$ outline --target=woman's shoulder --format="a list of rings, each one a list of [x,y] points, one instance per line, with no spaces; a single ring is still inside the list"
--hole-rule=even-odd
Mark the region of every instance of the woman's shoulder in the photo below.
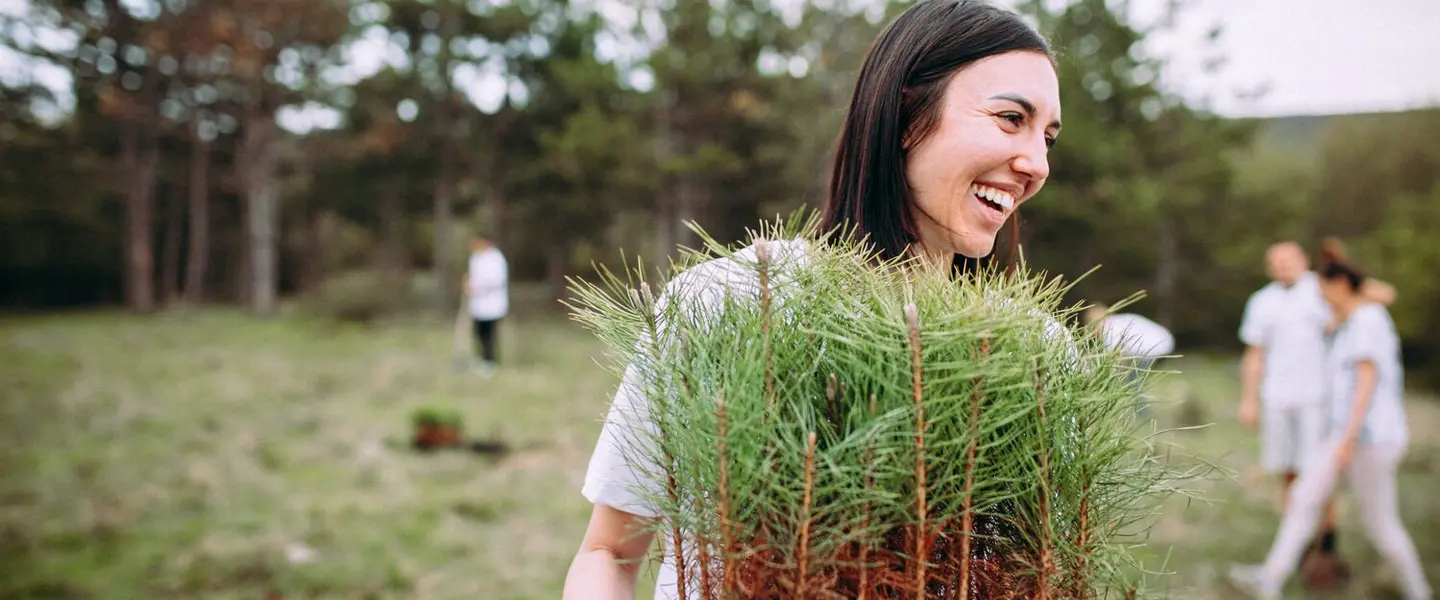
[[[720,299],[723,294],[736,294],[759,295],[759,275],[763,258],[772,274],[779,276],[806,263],[810,242],[802,238],[785,240],[759,240],[728,255],[718,256],[699,262],[680,271],[666,284],[666,293],[669,298],[709,304]]]
[[[1361,305],[1354,310],[1351,318],[1357,325],[1368,328],[1372,327],[1388,329],[1393,329],[1392,319],[1384,306],[1373,302],[1368,302]]]

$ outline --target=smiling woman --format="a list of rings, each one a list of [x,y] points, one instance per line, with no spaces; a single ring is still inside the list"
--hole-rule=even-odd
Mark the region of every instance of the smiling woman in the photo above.
[[[837,145],[826,208],[817,228],[826,248],[815,247],[806,240],[756,245],[724,258],[702,263],[676,276],[659,302],[640,302],[644,290],[627,295],[642,309],[663,306],[650,321],[657,329],[638,341],[622,335],[619,344],[660,345],[662,340],[682,340],[683,349],[666,348],[661,354],[682,362],[693,358],[707,370],[692,379],[683,374],[684,390],[664,384],[669,363],[648,363],[642,350],[629,365],[592,458],[583,493],[594,505],[591,520],[567,579],[565,598],[633,598],[637,560],[644,556],[656,530],[654,523],[685,514],[687,507],[668,506],[663,491],[667,468],[655,465],[679,456],[681,447],[647,433],[664,424],[700,388],[726,377],[724,368],[753,373],[755,349],[704,350],[706,343],[743,330],[717,325],[715,335],[696,333],[695,343],[684,341],[690,327],[722,314],[765,314],[759,327],[766,340],[792,334],[799,354],[814,351],[812,333],[800,334],[794,323],[772,325],[768,311],[807,293],[800,281],[817,273],[815,266],[855,250],[879,267],[867,276],[847,267],[853,289],[812,296],[832,300],[878,290],[876,312],[842,310],[823,301],[791,303],[797,311],[820,310],[823,314],[803,320],[811,326],[860,318],[856,331],[872,325],[891,334],[892,300],[910,294],[906,286],[938,273],[948,286],[957,269],[992,254],[998,232],[1022,205],[1042,189],[1049,174],[1047,153],[1060,130],[1059,86],[1048,43],[1016,14],[977,1],[931,0],[916,3],[891,22],[874,42],[861,68]],[[685,540],[680,530],[703,529],[714,512],[691,523],[676,523],[656,589],[656,598],[805,597],[807,575],[813,586],[844,595],[867,589],[909,590],[909,597],[939,588],[942,595],[970,589],[972,598],[992,597],[987,594],[1040,592],[1045,598],[1048,575],[1019,582],[1012,570],[1028,568],[1007,562],[1016,555],[991,556],[989,543],[971,544],[972,533],[996,534],[1018,518],[1029,533],[1048,519],[1049,500],[1040,500],[1039,517],[997,512],[988,526],[970,512],[971,490],[927,505],[925,415],[931,401],[949,411],[957,404],[944,404],[944,391],[921,392],[920,321],[991,317],[994,294],[1035,311],[1020,311],[970,332],[980,337],[948,336],[957,345],[932,351],[927,357],[966,370],[991,349],[985,327],[1031,332],[1019,337],[1028,344],[1055,337],[1055,326],[1021,286],[988,286],[977,273],[970,273],[981,295],[931,287],[933,304],[911,298],[906,300],[915,355],[914,396],[910,402],[909,366],[903,367],[905,398],[889,398],[890,382],[876,383],[865,379],[874,374],[855,363],[830,378],[853,390],[876,384],[881,407],[894,400],[918,410],[917,459],[900,468],[918,474],[919,529],[900,525],[882,530],[911,541],[890,540],[874,543],[912,556],[927,556],[927,549],[950,558],[927,558],[949,563],[926,574],[926,565],[906,563],[905,584],[893,573],[866,578],[864,566],[855,582],[831,570],[821,576],[819,564],[807,573],[807,550],[812,539],[808,525],[802,528],[797,574],[784,570],[797,566],[724,562],[739,540],[726,540],[710,556],[726,564],[710,573],[705,540],[698,543],[700,555],[680,556],[696,539]],[[780,391],[780,374],[765,363],[765,388],[784,416],[774,426],[793,429],[809,427],[800,408],[814,394]],[[1078,543],[1082,556],[1087,543],[1085,486],[1073,486],[1069,516],[1080,512]],[[809,448],[791,456],[824,456],[846,445],[811,430]],[[1036,390],[1041,386],[1036,365],[1005,365],[1007,376],[1020,377],[1008,390],[1023,389],[1034,374]],[[874,354],[872,364],[912,364],[908,348],[901,352],[859,345]],[[1010,579],[989,589],[969,578],[973,563],[976,570],[1001,569]],[[725,490],[740,484],[726,478],[740,473],[721,469],[719,494],[702,489],[697,496],[719,500],[721,514],[726,515]],[[792,436],[755,440],[773,430],[747,426],[745,436],[764,447],[784,445]],[[1035,416],[1033,401],[1045,394],[1034,391],[1024,398],[1010,397],[1019,414]],[[832,412],[849,410],[862,415],[864,402],[847,402],[831,389]],[[756,521],[737,525],[763,531],[750,541],[762,545],[780,532]],[[927,506],[934,516],[947,509],[956,519],[942,535],[939,523],[927,524]],[[1029,559],[1061,560],[1050,545],[1020,553]],[[1075,593],[1080,594],[1088,567],[1083,556],[1073,565]],[[804,378],[799,361],[773,368],[789,377]],[[671,500],[687,497],[673,472],[668,476]],[[1061,371],[1071,364],[1062,350],[1047,346]],[[743,419],[741,398],[725,401],[736,419]],[[676,564],[699,565],[698,577],[677,573]],[[936,494],[960,480],[952,477],[927,489]],[[683,418],[695,436],[716,434]],[[979,414],[966,419],[968,413],[950,415],[979,428]],[[829,346],[832,354],[856,338],[847,337]],[[892,490],[907,502],[917,489]],[[632,324],[647,320],[632,314],[617,319]],[[857,515],[829,515],[832,525]],[[1023,453],[1022,464],[1033,465],[1034,454]],[[604,321],[607,310],[597,309],[595,320]],[[973,441],[984,432],[975,429],[965,439]],[[963,426],[946,434],[964,437]],[[983,395],[978,389],[973,392],[977,408]],[[936,459],[952,469],[957,461]],[[736,470],[753,466],[735,460]],[[807,483],[805,507],[812,506]],[[718,436],[725,439],[723,415]],[[1042,408],[1039,427],[1046,429]],[[975,375],[955,376],[968,382]],[[711,414],[707,404],[698,414]],[[714,484],[710,473],[700,478]]]
[[[1049,173],[1047,153],[1059,130],[1058,81],[1048,56],[1037,52],[1013,52],[982,59],[952,77],[947,85],[938,125],[910,151],[907,169],[921,239],[932,240],[927,252],[976,257],[991,253],[996,234],[1007,218],[1044,185]]]
[[[1042,188],[1049,174],[1047,152],[1060,131],[1059,85],[1047,42],[1014,14],[975,2],[922,2],[897,18],[878,39],[859,76],[837,151],[823,226],[828,230],[855,229],[869,236],[871,243],[887,258],[914,252],[937,261],[960,263],[992,254],[996,235],[1005,219]]]

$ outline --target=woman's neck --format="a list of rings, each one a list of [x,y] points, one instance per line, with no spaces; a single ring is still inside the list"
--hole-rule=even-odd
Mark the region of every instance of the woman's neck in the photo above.
[[[922,243],[917,241],[912,247],[912,251],[928,265],[936,267],[948,268],[953,263],[955,254],[951,251],[945,251],[933,246],[927,246]]]
[[[1356,309],[1365,303],[1365,299],[1358,294],[1353,294],[1347,298],[1340,299],[1334,306],[1338,318],[1342,320],[1346,319]]]

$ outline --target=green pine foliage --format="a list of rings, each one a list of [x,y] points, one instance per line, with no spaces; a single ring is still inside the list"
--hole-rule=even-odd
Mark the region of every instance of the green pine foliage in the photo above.
[[[1125,366],[1090,333],[1064,326],[1077,308],[1062,308],[1063,283],[1019,269],[956,278],[913,261],[882,263],[852,243],[822,243],[794,223],[769,228],[748,252],[733,252],[707,239],[706,252],[692,252],[658,299],[638,271],[623,277],[607,271],[599,284],[574,282],[573,313],[614,349],[617,366],[638,371],[650,407],[629,448],[632,465],[657,485],[645,492],[660,514],[654,531],[671,544],[681,539],[682,582],[692,597],[735,598],[871,597],[1088,598],[1137,589],[1128,549],[1143,538],[1145,517],[1176,475],[1165,469],[1134,431],[1134,390],[1125,383]]]

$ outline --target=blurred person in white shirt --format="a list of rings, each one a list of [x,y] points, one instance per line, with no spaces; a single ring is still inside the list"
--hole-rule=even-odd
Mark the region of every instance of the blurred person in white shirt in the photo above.
[[[487,373],[493,370],[497,363],[496,348],[497,324],[508,312],[508,265],[503,254],[490,240],[482,236],[475,236],[470,241],[471,252],[464,285],[479,361],[476,366],[477,370]]]
[[[1175,341],[1172,333],[1162,325],[1139,314],[1127,313],[1108,314],[1108,307],[1102,304],[1096,304],[1087,309],[1083,315],[1085,323],[1096,328],[1106,347],[1119,352],[1131,363],[1130,381],[1137,382],[1141,374],[1152,369],[1159,360],[1171,354],[1175,348]],[[1138,390],[1142,399],[1138,412],[1142,417],[1146,414],[1147,397],[1142,390]]]

